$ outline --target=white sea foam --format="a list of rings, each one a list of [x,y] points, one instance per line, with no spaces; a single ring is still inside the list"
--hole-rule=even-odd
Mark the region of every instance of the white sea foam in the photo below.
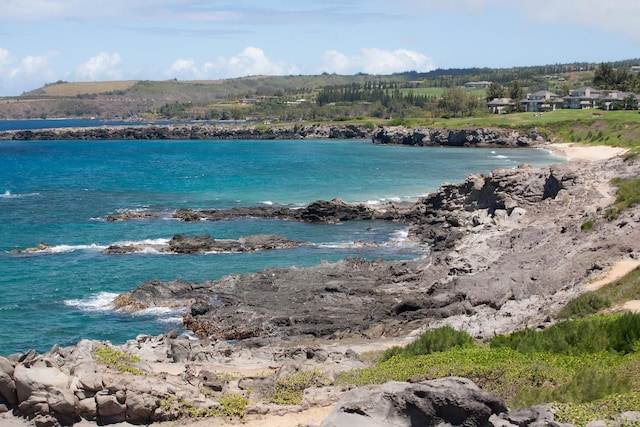
[[[264,204],[270,206],[274,205],[274,202],[268,200],[266,201],[262,201],[259,203]]]
[[[165,253],[163,253],[152,247],[146,247],[142,250],[135,252],[141,254],[146,254],[161,255]]]
[[[73,299],[65,300],[64,304],[68,306],[75,307],[83,311],[92,312],[104,312],[114,310],[113,301],[118,295],[117,293],[103,292],[80,299]]]
[[[81,250],[99,251],[103,250],[107,248],[107,246],[100,245],[94,244],[88,245],[60,245],[48,247],[40,252],[52,253],[56,254],[61,253],[71,252]]]
[[[40,193],[34,192],[36,193],[15,194],[13,193],[9,190],[5,190],[5,192],[1,194],[0,193],[0,198],[9,199],[13,199],[27,197],[31,197],[40,196]]]
[[[393,233],[392,234],[389,243],[395,246],[399,246],[407,244],[409,240],[409,230],[407,229],[401,229],[403,230],[398,230]]]
[[[510,157],[503,155],[497,155],[492,157],[495,157],[493,158],[500,159],[507,159]]]
[[[146,246],[151,245],[151,246],[155,245],[156,246],[167,245],[170,239],[164,238],[158,238],[156,239],[145,239],[137,241],[125,241],[115,242],[114,245],[123,246]]]
[[[183,307],[178,308],[160,307],[155,307],[137,311],[130,314],[134,317],[151,317],[155,318],[159,322],[168,324],[181,325],[182,323],[182,314],[186,309]]]

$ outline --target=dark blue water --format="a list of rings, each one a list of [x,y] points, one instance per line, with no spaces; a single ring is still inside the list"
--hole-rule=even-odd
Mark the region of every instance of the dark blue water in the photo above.
[[[222,208],[251,205],[285,205],[300,206],[319,199],[341,198],[347,201],[381,202],[411,200],[436,189],[441,183],[462,181],[467,174],[525,163],[544,165],[558,160],[542,150],[390,147],[372,145],[369,141],[48,141],[28,142],[0,141],[0,324],[0,355],[32,349],[47,351],[53,344],[70,345],[83,338],[108,339],[120,343],[141,333],[159,334],[180,326],[180,312],[165,310],[148,311],[134,315],[114,311],[109,304],[115,296],[153,278],[194,280],[217,279],[226,274],[250,272],[269,267],[310,266],[325,260],[335,261],[351,255],[374,259],[406,259],[421,255],[426,250],[406,242],[406,229],[400,224],[380,222],[355,222],[339,224],[312,224],[287,221],[244,219],[231,221],[184,223],[170,218],[176,208]],[[167,241],[176,233],[208,234],[217,239],[234,239],[251,234],[271,233],[311,243],[294,249],[233,254],[169,255],[150,251],[127,255],[104,255],[100,250],[114,243]],[[108,223],[105,216],[125,211],[142,211],[157,214],[160,218]],[[50,249],[36,253],[13,253],[34,246],[46,241]]]

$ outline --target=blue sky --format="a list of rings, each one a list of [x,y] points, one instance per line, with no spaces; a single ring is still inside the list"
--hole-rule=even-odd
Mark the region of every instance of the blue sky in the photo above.
[[[287,75],[327,73],[352,74],[357,73],[382,74],[412,70],[427,71],[437,68],[504,67],[586,61],[595,63],[640,57],[640,30],[637,24],[640,13],[640,0],[260,0],[205,1],[201,0],[0,0],[0,96],[13,96],[58,80],[72,81],[198,79],[216,79],[254,75]]]

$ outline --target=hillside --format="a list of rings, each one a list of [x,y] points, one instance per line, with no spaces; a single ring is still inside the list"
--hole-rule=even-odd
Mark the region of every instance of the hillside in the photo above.
[[[283,76],[256,76],[223,80],[185,81],[172,80],[166,81],[56,82],[15,97],[2,98],[0,104],[0,119],[59,118],[85,118],[141,120],[204,120],[247,119],[261,121],[296,122],[303,121],[331,121],[358,118],[386,119],[402,117],[424,118],[449,115],[442,101],[453,88],[460,88],[466,104],[465,108],[459,112],[462,116],[486,116],[487,87],[465,88],[465,83],[489,81],[507,87],[516,83],[523,93],[545,90],[555,91],[562,96],[572,89],[591,84],[598,64],[572,63],[502,69],[479,68],[459,69],[440,69],[427,73],[408,72],[389,75],[338,75],[334,74]],[[640,60],[628,60],[607,64],[612,67],[627,68]],[[451,116],[455,117],[459,114],[455,110]]]

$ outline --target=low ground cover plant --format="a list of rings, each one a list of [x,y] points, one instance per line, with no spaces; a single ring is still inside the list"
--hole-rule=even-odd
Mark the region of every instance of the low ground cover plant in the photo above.
[[[640,314],[607,314],[562,322],[545,330],[528,330],[494,337],[488,345],[461,338],[466,335],[450,328],[432,331],[422,336],[415,342],[403,348],[391,349],[372,367],[342,373],[336,379],[337,384],[354,385],[379,384],[389,381],[405,381],[409,379],[432,379],[448,376],[468,377],[485,390],[503,397],[510,408],[519,408],[551,402],[558,421],[583,426],[592,419],[604,419],[623,411],[637,410],[640,393]]]

